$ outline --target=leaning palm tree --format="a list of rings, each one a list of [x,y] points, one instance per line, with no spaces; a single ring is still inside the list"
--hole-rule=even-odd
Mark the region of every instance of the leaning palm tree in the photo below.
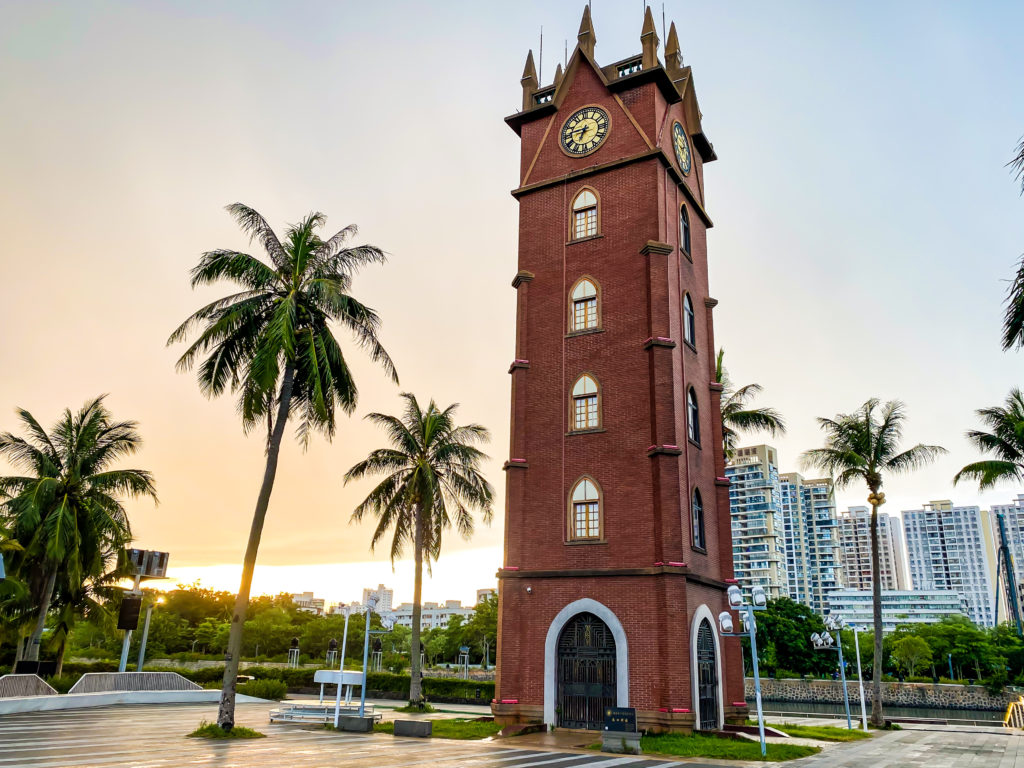
[[[874,645],[873,686],[872,721],[877,727],[884,724],[881,695],[882,643],[881,581],[879,561],[878,508],[886,501],[882,489],[884,475],[905,473],[924,466],[946,451],[940,446],[918,444],[905,450],[900,450],[904,422],[906,418],[904,406],[900,401],[890,401],[883,405],[873,397],[853,413],[837,415],[834,419],[819,418],[818,422],[825,434],[825,447],[804,452],[800,462],[806,467],[816,467],[830,474],[837,488],[842,488],[860,480],[864,481],[869,491],[867,499],[872,509],[870,523],[873,601]]]
[[[370,511],[379,519],[371,541],[372,549],[393,529],[390,552],[392,564],[408,544],[412,544],[415,566],[411,645],[411,669],[410,702],[416,706],[422,703],[420,660],[422,569],[425,554],[428,568],[440,555],[443,531],[454,525],[464,538],[469,539],[475,529],[471,509],[479,509],[488,525],[493,517],[493,489],[480,472],[480,463],[487,458],[475,445],[489,440],[489,432],[477,423],[457,427],[453,419],[456,403],[441,411],[432,399],[424,411],[411,393],[403,393],[405,412],[401,418],[381,413],[371,413],[366,417],[386,430],[391,446],[374,450],[345,474],[345,483],[368,475],[384,477],[352,514],[352,520],[359,521]]]
[[[283,242],[257,211],[237,203],[226,208],[251,239],[258,239],[266,253],[262,258],[230,249],[205,252],[190,275],[193,288],[228,280],[240,290],[199,309],[171,334],[168,344],[186,340],[195,328],[199,334],[178,361],[178,370],[189,370],[204,358],[198,368],[199,389],[211,399],[230,391],[236,394],[245,432],[266,425],[266,461],[244,558],[241,582],[233,611],[218,718],[220,726],[229,731],[234,724],[236,682],[244,624],[258,548],[275,478],[283,435],[290,416],[297,420],[297,435],[305,447],[313,430],[332,438],[336,428],[335,408],[351,414],[357,403],[357,387],[331,325],[335,322],[351,332],[357,344],[398,383],[394,365],[377,338],[380,322],[376,313],[350,295],[354,274],[364,265],[386,261],[383,251],[373,245],[345,245],[357,230],[353,224],[323,241],[316,232],[326,219],[322,213],[313,213],[287,229]]]
[[[954,478],[954,485],[963,480],[976,480],[981,491],[988,490],[1004,481],[1021,483],[1024,479],[1024,396],[1019,388],[1013,388],[1006,399],[1004,405],[980,409],[975,412],[990,431],[969,430],[966,437],[983,453],[991,454],[994,458],[971,463],[962,468]]]
[[[1017,272],[1010,285],[1007,295],[1003,329],[1002,344],[1004,350],[1024,347],[1024,258],[1019,263]],[[1016,150],[1016,155],[1008,164],[1013,171],[1015,179],[1021,183],[1021,193],[1024,194],[1024,139],[1022,139]]]
[[[121,497],[157,496],[151,474],[141,469],[114,469],[114,464],[123,457],[135,453],[142,444],[134,421],[115,422],[99,397],[85,404],[75,415],[68,409],[48,433],[26,409],[17,410],[26,434],[0,433],[0,455],[28,475],[0,477],[0,496],[7,499],[0,508],[0,516],[24,549],[15,558],[16,568],[28,584],[33,620],[24,659],[38,661],[41,639],[57,582],[81,585],[98,571],[105,552],[119,550],[132,539],[129,522]]]
[[[785,434],[786,429],[784,419],[778,411],[772,408],[749,408],[749,401],[763,390],[760,384],[749,384],[734,390],[724,365],[724,348],[720,348],[716,360],[715,381],[722,386],[721,401],[722,424],[724,448],[726,459],[731,458],[734,453],[740,432],[768,431],[771,435]]]

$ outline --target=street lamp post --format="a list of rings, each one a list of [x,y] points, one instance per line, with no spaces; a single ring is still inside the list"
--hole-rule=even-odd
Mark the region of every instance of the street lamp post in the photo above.
[[[841,618],[829,616],[826,620],[826,628],[835,631],[838,636],[834,639],[831,634],[827,631],[822,634],[814,633],[809,637],[815,650],[837,650],[844,697],[844,703],[848,729],[852,730],[852,721],[850,711],[845,671],[845,664],[843,658],[840,631],[844,624]]]
[[[863,679],[861,668],[861,657],[859,649],[859,629],[854,626],[850,627],[854,634],[855,642],[855,648],[857,659],[857,665],[859,688],[860,701],[862,716],[862,725],[865,732],[868,730],[866,711],[865,697]]]
[[[153,610],[155,604],[161,604],[165,601],[163,597],[159,597],[155,602],[150,602],[147,608],[142,638],[141,640],[136,671],[141,672],[143,669],[151,617]]]
[[[752,661],[755,684],[755,694],[760,742],[762,757],[766,757],[766,745],[764,731],[764,726],[756,635],[756,620],[753,612],[766,609],[767,597],[763,586],[754,586],[751,591],[752,604],[744,604],[741,590],[734,584],[726,590],[730,607],[742,616],[741,623],[743,631],[735,633],[732,617],[728,611],[724,611],[719,614],[720,635],[730,637],[748,637],[751,642]]]
[[[339,666],[340,671],[344,670],[345,657],[347,641],[347,635],[349,623],[349,619],[352,611],[352,606],[345,606],[343,610],[345,621],[341,652],[341,660]]]
[[[362,681],[359,714],[360,718],[365,716],[365,704],[367,680],[367,671],[371,620],[371,616],[377,602],[377,596],[371,593],[366,600],[365,611],[364,642],[364,651],[362,673]],[[335,725],[337,728],[337,721]]]

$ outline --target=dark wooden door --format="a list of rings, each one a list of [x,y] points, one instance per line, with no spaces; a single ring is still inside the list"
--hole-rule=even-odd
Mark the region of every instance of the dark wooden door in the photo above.
[[[707,619],[703,619],[699,627],[697,637],[697,654],[699,709],[699,729],[704,730],[717,730],[719,726],[717,667],[713,632]]]
[[[582,613],[572,618],[562,630],[558,644],[558,679],[557,714],[558,726],[602,730],[605,708],[616,705],[616,680],[615,643],[608,625],[592,614]]]

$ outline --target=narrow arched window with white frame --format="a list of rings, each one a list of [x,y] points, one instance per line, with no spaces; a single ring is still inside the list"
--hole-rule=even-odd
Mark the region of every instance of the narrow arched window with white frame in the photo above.
[[[601,422],[600,388],[595,378],[589,374],[583,374],[574,383],[571,395],[572,406],[571,418],[572,430],[577,431],[600,428]]]
[[[680,228],[680,248],[685,255],[689,256],[691,251],[691,233],[689,217],[686,205],[684,203],[680,208],[679,220]]]
[[[704,512],[702,498],[699,489],[695,488],[692,495],[691,502],[691,509],[692,539],[694,548],[702,549],[706,549],[705,527],[704,520]]]
[[[591,478],[584,476],[575,484],[570,495],[570,514],[569,527],[570,539],[575,541],[588,540],[600,540],[603,535],[601,493],[595,481]]]
[[[599,202],[596,194],[591,188],[582,188],[573,199],[571,218],[571,240],[577,240],[594,236],[599,233]]]
[[[683,329],[684,341],[692,347],[696,347],[695,314],[691,297],[689,293],[685,293],[683,301]]]
[[[570,293],[570,313],[569,332],[597,329],[600,325],[599,290],[594,281],[588,278],[580,278],[574,285]]]
[[[690,441],[699,446],[700,442],[699,409],[696,393],[692,386],[690,387],[687,394],[687,433]]]

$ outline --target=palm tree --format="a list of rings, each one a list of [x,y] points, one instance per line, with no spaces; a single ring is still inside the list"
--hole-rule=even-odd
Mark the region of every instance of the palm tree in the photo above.
[[[1003,407],[984,408],[975,411],[981,420],[991,431],[970,430],[965,434],[981,452],[992,454],[995,458],[971,463],[962,468],[954,478],[954,485],[965,479],[978,481],[980,491],[989,490],[1002,481],[1024,482],[1024,396],[1019,388],[1010,390]]]
[[[366,417],[386,430],[391,446],[374,450],[345,474],[345,483],[370,475],[382,475],[383,479],[353,512],[352,520],[359,521],[370,511],[379,519],[370,545],[373,549],[393,527],[390,556],[393,564],[408,543],[413,547],[415,571],[411,642],[411,671],[410,702],[416,706],[422,703],[420,663],[422,568],[425,554],[428,568],[440,555],[443,531],[453,526],[468,540],[475,529],[470,509],[479,509],[488,525],[493,517],[493,489],[479,471],[480,463],[488,457],[474,445],[489,440],[489,431],[477,424],[456,426],[453,419],[457,403],[440,410],[432,399],[425,412],[411,393],[402,393],[406,407],[402,418],[380,413],[371,413]]]
[[[324,241],[315,231],[326,222],[322,213],[313,213],[287,229],[283,243],[259,213],[239,202],[226,208],[250,238],[259,240],[266,254],[260,258],[234,250],[206,251],[190,274],[193,288],[225,280],[236,284],[240,290],[199,309],[171,334],[168,344],[185,340],[198,327],[198,336],[178,361],[178,370],[189,370],[205,355],[197,374],[200,390],[211,399],[229,390],[237,395],[244,431],[266,422],[266,464],[247,543],[240,586],[233,611],[218,720],[226,731],[234,726],[235,690],[243,630],[259,543],[275,479],[281,443],[289,416],[298,419],[297,436],[304,446],[314,430],[332,438],[336,428],[335,407],[350,414],[357,403],[357,387],[330,323],[338,323],[353,334],[356,343],[398,383],[394,364],[378,340],[380,321],[376,313],[350,295],[353,277],[361,266],[386,261],[383,251],[372,245],[345,246],[358,229],[352,224]]]
[[[872,567],[874,640],[874,659],[883,659],[882,640],[881,584],[879,561],[878,509],[886,499],[881,491],[884,475],[905,473],[924,466],[946,451],[940,446],[918,444],[904,451],[899,448],[906,416],[904,404],[899,401],[890,401],[883,405],[873,397],[852,414],[839,414],[833,419],[819,418],[818,423],[826,435],[825,447],[804,452],[800,460],[805,467],[816,467],[830,474],[837,488],[842,488],[863,479],[869,491],[867,499],[872,509],[870,524]],[[882,663],[873,665],[872,721],[877,727],[884,724],[881,695]]]
[[[0,477],[0,496],[6,497],[0,513],[25,550],[17,555],[16,568],[28,584],[34,617],[25,660],[38,661],[41,639],[59,576],[61,583],[82,584],[102,569],[105,553],[118,550],[131,540],[130,524],[120,497],[157,496],[151,474],[141,469],[113,469],[114,462],[137,451],[142,444],[134,421],[114,422],[101,397],[86,403],[75,415],[68,408],[48,434],[28,410],[18,409],[18,414],[28,436],[22,437],[9,432],[0,434],[0,455],[29,475]]]
[[[1004,350],[1024,347],[1024,257],[1018,265],[1018,270],[1007,293],[1006,310],[1003,329],[1002,344]],[[1008,163],[1014,174],[1014,178],[1021,183],[1021,193],[1024,194],[1024,138],[1017,147],[1015,157]]]
[[[738,433],[745,432],[767,431],[773,436],[785,433],[786,429],[784,419],[778,411],[772,408],[750,408],[748,404],[751,399],[763,390],[761,385],[755,383],[746,385],[734,390],[724,365],[724,348],[720,348],[716,360],[715,381],[722,386],[721,408],[724,450],[727,459],[733,455],[738,441]]]

